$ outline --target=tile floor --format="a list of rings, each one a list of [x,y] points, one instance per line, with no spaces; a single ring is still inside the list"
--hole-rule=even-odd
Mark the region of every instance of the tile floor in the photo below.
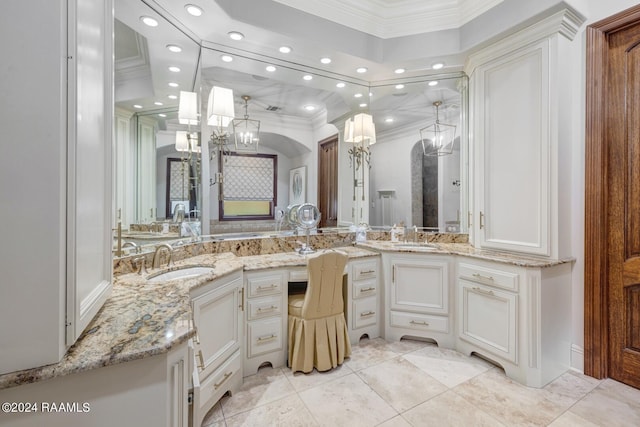
[[[242,389],[231,397],[223,397],[204,420],[203,427],[224,426],[373,426],[390,427],[413,426],[550,426],[554,427],[595,426],[640,426],[640,391],[612,380],[601,381],[573,372],[566,373],[542,389],[527,388],[508,379],[500,369],[477,357],[468,357],[451,350],[441,349],[433,344],[416,341],[387,342],[382,339],[365,340],[353,348],[351,358],[338,368],[325,373],[294,374],[287,368],[263,368],[255,375],[246,377]]]

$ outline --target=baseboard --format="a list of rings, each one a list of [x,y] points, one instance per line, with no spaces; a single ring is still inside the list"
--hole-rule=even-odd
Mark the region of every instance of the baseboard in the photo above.
[[[571,348],[571,369],[580,373],[584,373],[584,351],[583,347],[572,343]]]

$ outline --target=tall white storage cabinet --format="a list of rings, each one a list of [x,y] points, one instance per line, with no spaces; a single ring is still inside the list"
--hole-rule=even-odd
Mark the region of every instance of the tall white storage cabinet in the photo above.
[[[112,0],[8,0],[3,2],[0,35],[6,41],[0,73],[0,88],[2,108],[2,138],[0,162],[0,190],[3,208],[0,214],[3,230],[4,247],[0,261],[3,281],[0,302],[0,374],[57,362],[90,321],[109,295],[112,281],[111,250],[112,199],[111,194],[111,144],[113,112],[112,79],[113,71]]]
[[[569,255],[568,240],[564,234],[569,228],[569,202],[561,199],[562,186],[569,182],[570,160],[562,147],[570,143],[570,117],[565,117],[570,109],[562,107],[573,102],[569,81],[573,76],[569,52],[570,44],[584,19],[566,8],[521,31],[469,56],[465,71],[470,75],[472,168],[474,180],[471,237],[477,247],[514,251],[555,258]]]

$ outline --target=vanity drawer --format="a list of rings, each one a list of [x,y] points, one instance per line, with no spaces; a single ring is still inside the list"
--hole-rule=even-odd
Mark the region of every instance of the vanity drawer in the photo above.
[[[355,301],[353,303],[353,308],[352,319],[353,329],[357,329],[369,325],[375,325],[377,322],[377,298],[373,297]]]
[[[219,368],[201,382],[198,385],[198,381],[194,381],[194,392],[199,394],[197,401],[199,404],[199,410],[211,407],[222,395],[227,390],[230,382],[235,376],[240,375],[242,378],[242,359],[240,350],[238,350],[223,363]],[[197,375],[196,369],[193,375]]]
[[[398,327],[402,328],[447,333],[449,332],[449,321],[448,317],[442,316],[435,316],[411,313],[391,311],[390,314],[390,325],[393,327]]]
[[[377,289],[377,279],[371,279],[369,280],[354,281],[352,284],[353,290],[353,299],[357,299],[365,297],[372,296],[376,295]]]
[[[371,261],[369,262],[362,262],[354,263],[352,268],[353,280],[360,280],[374,278],[377,276],[377,261]]]
[[[283,280],[281,274],[276,274],[271,276],[251,277],[247,279],[248,295],[249,298],[269,295],[281,294],[283,289]]]
[[[306,268],[302,269],[292,270],[289,271],[289,281],[292,282],[301,282],[308,281],[308,273]]]
[[[274,317],[276,318],[267,319],[256,322],[249,322],[247,330],[248,330],[247,338],[248,346],[248,352],[247,357],[252,357],[273,351],[282,349],[282,321],[281,317]]]
[[[282,314],[282,300],[281,296],[271,296],[262,298],[248,299],[248,320],[253,320]]]
[[[487,266],[475,265],[463,263],[459,263],[459,277],[472,281],[517,292],[519,287],[519,273],[509,271],[502,269],[498,270]]]

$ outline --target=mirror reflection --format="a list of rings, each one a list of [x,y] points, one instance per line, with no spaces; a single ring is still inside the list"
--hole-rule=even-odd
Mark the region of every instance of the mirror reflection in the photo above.
[[[399,223],[444,232],[465,232],[467,168],[466,159],[466,121],[467,79],[462,73],[424,76],[381,82],[364,81],[203,41],[197,43],[167,21],[160,21],[161,31],[149,31],[138,18],[147,5],[117,0],[116,5],[116,217],[122,221],[125,239],[140,245],[162,239],[226,233],[269,231],[292,227],[283,218],[291,204],[314,203],[321,211],[320,227],[361,225],[387,228]],[[213,106],[209,98],[214,87],[232,90],[233,123],[212,122]],[[197,94],[198,125],[182,125],[178,118],[180,90]],[[361,114],[369,115],[375,130],[372,138],[349,138],[355,128],[344,124]],[[176,150],[176,141],[186,134],[198,141],[185,151]],[[454,127],[454,137],[447,141],[439,130]]]

